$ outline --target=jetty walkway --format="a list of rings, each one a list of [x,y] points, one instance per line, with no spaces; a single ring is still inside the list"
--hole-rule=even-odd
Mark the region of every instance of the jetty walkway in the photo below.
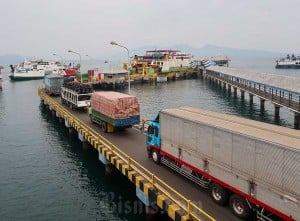
[[[213,82],[226,88],[231,91],[231,88],[233,88],[234,95],[237,96],[237,90],[239,89],[241,93],[241,97],[243,100],[246,92],[249,94],[250,104],[254,103],[253,102],[253,96],[259,97],[260,101],[260,107],[262,111],[264,109],[265,101],[270,101],[274,104],[275,114],[276,117],[279,117],[280,113],[280,107],[284,107],[295,113],[294,114],[294,124],[295,128],[300,128],[300,78],[284,76],[272,74],[259,73],[247,71],[240,70],[232,68],[216,66],[211,66],[203,69],[203,77]]]

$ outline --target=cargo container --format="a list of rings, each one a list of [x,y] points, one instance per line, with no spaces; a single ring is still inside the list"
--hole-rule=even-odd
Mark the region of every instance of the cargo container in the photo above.
[[[247,119],[191,107],[181,107],[162,110],[154,120],[150,121],[146,139],[148,155],[156,163],[166,165],[209,191],[213,200],[220,205],[228,204],[235,215],[243,220],[254,216],[256,220],[300,220],[300,131]]]
[[[90,101],[93,90],[92,86],[90,84],[75,82],[67,82],[69,83],[64,83],[63,87],[61,87],[61,100],[62,104],[66,104],[67,105],[72,109],[84,109],[90,106]]]
[[[63,85],[64,79],[62,75],[55,74],[51,74],[49,75],[45,75],[44,80],[45,92],[50,95],[60,95],[61,89],[61,88]]]
[[[89,113],[91,121],[96,123],[100,125],[102,130],[105,132],[113,132],[118,129],[122,129],[131,127],[135,124],[139,124],[140,118],[140,108],[137,97],[130,95],[112,91],[99,91],[93,93],[91,97],[91,106],[89,110]]]

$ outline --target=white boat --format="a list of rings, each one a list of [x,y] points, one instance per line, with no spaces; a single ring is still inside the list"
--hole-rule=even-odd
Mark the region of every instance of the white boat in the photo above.
[[[11,69],[11,72],[9,76],[11,80],[19,81],[24,80],[43,79],[45,75],[50,74],[60,74],[64,75],[65,66],[61,63],[56,61],[45,61],[41,59],[39,60],[35,60],[27,61],[14,65],[10,65]]]
[[[299,69],[300,67],[300,56],[295,56],[293,53],[290,57],[289,53],[286,57],[287,58],[281,58],[276,61],[276,65],[275,68],[280,69]]]

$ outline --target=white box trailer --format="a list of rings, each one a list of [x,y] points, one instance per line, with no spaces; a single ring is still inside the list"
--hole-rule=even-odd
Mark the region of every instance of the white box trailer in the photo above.
[[[150,122],[148,131],[147,144],[148,153],[156,162],[160,161],[176,170],[206,188],[210,187],[213,200],[220,204],[229,203],[235,215],[241,218],[247,218],[252,208],[256,211],[258,220],[273,220],[272,216],[286,220],[300,220],[300,131],[237,117],[190,107],[161,110],[156,121]],[[160,142],[151,144],[151,136],[154,127],[159,128]]]

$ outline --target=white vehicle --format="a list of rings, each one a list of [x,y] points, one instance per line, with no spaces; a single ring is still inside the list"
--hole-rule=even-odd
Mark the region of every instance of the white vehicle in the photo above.
[[[62,104],[65,104],[69,106],[71,110],[72,109],[82,109],[86,108],[90,106],[90,101],[92,93],[78,93],[77,91],[64,87],[62,87],[61,90],[61,100]]]
[[[229,204],[233,213],[241,219],[247,219],[253,211],[256,215],[257,220],[287,220],[291,221],[300,220],[300,131],[238,117],[190,107],[182,107],[180,108],[166,109],[161,111],[156,119],[149,123],[147,138],[147,147],[148,155],[157,163],[161,163],[166,165],[203,187],[209,189],[213,200],[218,204],[222,205]]]

